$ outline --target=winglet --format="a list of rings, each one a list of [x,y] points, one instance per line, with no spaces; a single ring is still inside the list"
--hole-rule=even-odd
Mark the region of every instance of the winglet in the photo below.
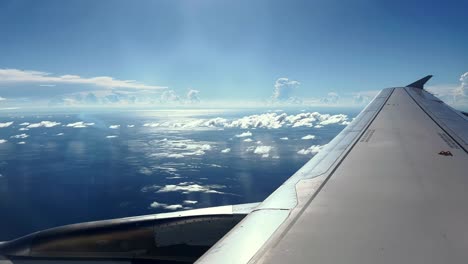
[[[424,88],[424,84],[431,78],[432,78],[432,75],[429,75],[425,77],[406,86],[407,87],[412,87],[422,89]]]

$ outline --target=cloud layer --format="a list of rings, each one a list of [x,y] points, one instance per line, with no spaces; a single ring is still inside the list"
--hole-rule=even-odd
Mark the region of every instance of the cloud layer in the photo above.
[[[191,182],[182,182],[177,184],[171,184],[163,186],[154,185],[150,186],[146,186],[141,189],[142,192],[154,192],[159,193],[176,192],[180,192],[184,194],[200,192],[198,193],[204,193],[225,194],[219,190],[227,187],[223,185],[202,185],[197,183]]]
[[[325,147],[325,145],[312,145],[312,146],[306,149],[302,149],[297,152],[298,154],[305,155],[315,154],[317,153]]]
[[[119,80],[106,76],[102,76],[87,78],[76,75],[69,75],[71,74],[56,76],[46,72],[26,70],[12,69],[0,69],[0,83],[33,83],[42,84],[42,86],[52,86],[58,84],[71,84],[92,85],[105,88],[124,88],[147,89],[163,89],[167,87],[142,84],[133,80]]]
[[[294,115],[289,115],[285,113],[280,114],[276,113],[269,113],[247,116],[237,119],[230,120],[218,117],[210,119],[192,119],[184,122],[174,121],[146,123],[142,126],[157,128],[184,129],[209,128],[231,128],[252,129],[257,128],[272,129],[276,129],[292,127],[314,127],[319,128],[326,125],[330,125],[334,124],[345,125],[349,124],[350,120],[347,115],[343,114],[329,115],[331,114],[323,114],[316,112],[310,112],[308,113],[302,113]],[[251,132],[247,131],[247,132],[236,135],[236,137],[247,137],[251,136]]]

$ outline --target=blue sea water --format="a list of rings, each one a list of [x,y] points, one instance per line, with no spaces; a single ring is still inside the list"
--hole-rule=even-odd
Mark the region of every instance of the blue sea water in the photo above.
[[[0,121],[0,161],[0,241],[12,239],[32,232],[56,226],[80,222],[231,204],[258,202],[264,199],[312,157],[315,153],[299,154],[300,150],[308,149],[311,145],[320,146],[325,145],[345,127],[345,123],[333,123],[320,126],[318,120],[307,126],[292,123],[280,126],[267,123],[266,117],[291,116],[312,112],[317,110],[268,111],[264,109],[243,111],[231,110],[86,110],[38,112],[3,112]],[[357,114],[356,110],[324,109],[321,114],[346,114],[348,122]],[[264,121],[242,126],[248,117]],[[301,139],[307,135],[315,135],[314,139]]]

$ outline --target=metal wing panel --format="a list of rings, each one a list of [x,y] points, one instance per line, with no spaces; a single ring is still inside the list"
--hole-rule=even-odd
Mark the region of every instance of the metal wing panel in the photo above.
[[[393,92],[393,87],[381,91],[367,107],[334,139],[321,151],[290,178],[273,193],[250,214],[227,234],[196,262],[199,263],[247,263],[264,245],[277,231],[279,227],[291,221],[291,212],[304,205],[305,201],[314,195],[330,174],[356,142],[365,129],[373,120]]]
[[[382,109],[353,147],[313,195],[304,195],[287,219],[252,259],[250,263],[304,263],[313,261],[319,263],[464,263],[468,257],[468,230],[465,225],[468,220],[468,208],[466,204],[468,197],[468,178],[466,174],[468,155],[462,148],[457,148],[437,121],[426,112],[409,93],[406,88],[396,88]],[[299,182],[296,188],[299,193],[313,185],[316,178]],[[441,151],[449,151],[450,155],[440,155]],[[439,113],[451,113],[448,111],[439,111]]]
[[[424,90],[411,88],[404,88],[408,93],[427,114],[452,137],[460,144],[463,149],[468,150],[468,123],[466,117],[446,104],[436,97],[429,93]]]

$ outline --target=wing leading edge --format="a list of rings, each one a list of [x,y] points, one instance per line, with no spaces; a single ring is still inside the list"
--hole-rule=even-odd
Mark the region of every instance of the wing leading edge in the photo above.
[[[468,219],[467,194],[468,180],[466,173],[468,157],[466,150],[468,123],[462,115],[422,89],[429,76],[405,87],[384,89],[358,117],[317,155],[287,181],[198,260],[199,263],[304,263],[313,260],[319,263],[425,263],[464,262],[468,257],[468,230],[465,226]]]

